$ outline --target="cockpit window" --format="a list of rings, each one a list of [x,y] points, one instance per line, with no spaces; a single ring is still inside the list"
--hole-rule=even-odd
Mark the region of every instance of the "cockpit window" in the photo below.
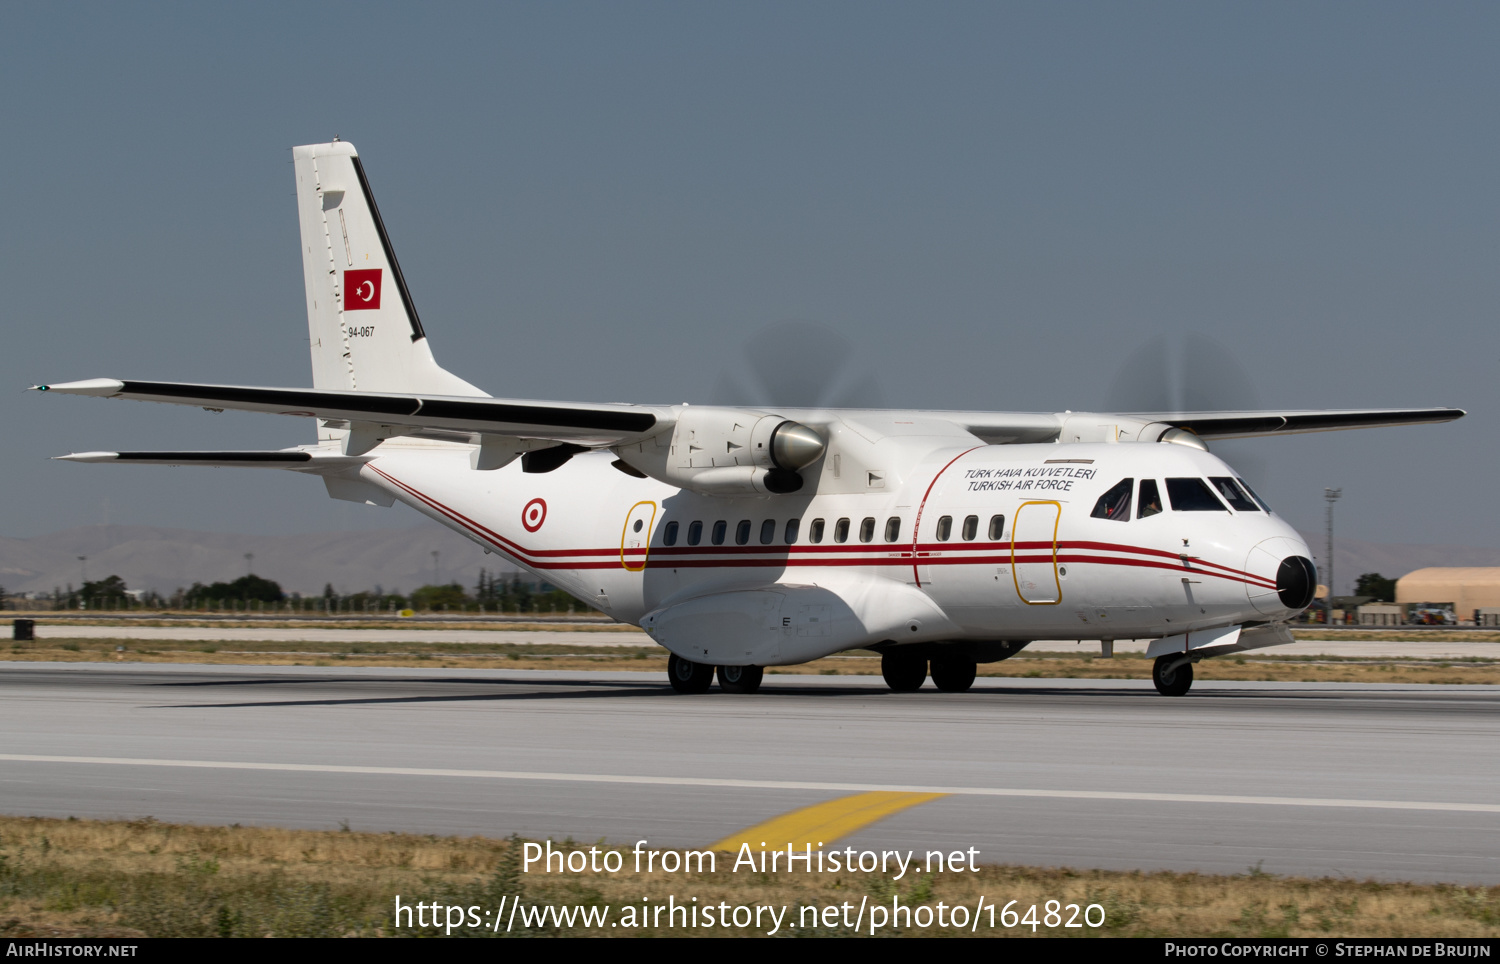
[[[1162,502],[1157,483],[1154,479],[1146,479],[1141,481],[1140,485],[1137,510],[1137,519],[1144,519],[1162,512]]]
[[[1234,479],[1229,477],[1210,477],[1210,481],[1219,494],[1235,511],[1246,512],[1260,511],[1259,507],[1253,502]]]
[[[1248,484],[1243,478],[1236,479],[1242,487],[1263,510],[1270,514],[1272,511],[1266,501],[1257,494]]]
[[[1167,478],[1166,484],[1172,509],[1176,511],[1227,511],[1222,503],[1213,495],[1208,486],[1202,479],[1194,477],[1187,478]]]
[[[1119,482],[1103,494],[1095,505],[1090,517],[1120,521],[1130,521],[1130,505],[1135,479],[1127,478]]]

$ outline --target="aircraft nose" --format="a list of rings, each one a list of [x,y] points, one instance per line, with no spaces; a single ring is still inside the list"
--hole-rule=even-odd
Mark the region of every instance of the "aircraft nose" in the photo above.
[[[1316,588],[1316,570],[1304,541],[1292,536],[1277,536],[1260,541],[1249,551],[1245,565],[1246,589],[1249,600],[1257,611],[1277,619],[1286,618],[1290,611],[1300,611],[1310,603]]]
[[[1283,605],[1292,610],[1303,610],[1312,602],[1316,586],[1316,568],[1311,559],[1300,555],[1293,555],[1283,559],[1278,568],[1276,582],[1278,595]]]

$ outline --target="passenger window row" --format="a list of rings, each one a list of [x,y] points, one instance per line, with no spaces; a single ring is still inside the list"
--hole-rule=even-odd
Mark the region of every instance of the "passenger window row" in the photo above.
[[[761,521],[758,537],[760,545],[769,545],[776,541],[777,522],[774,518]],[[902,520],[898,515],[886,519],[883,534],[885,543],[895,543],[901,536]],[[752,520],[740,520],[735,527],[734,540],[735,545],[747,545],[750,541],[753,527]],[[869,543],[874,540],[877,522],[874,517],[866,517],[861,521],[857,536],[860,542]],[[800,534],[800,519],[788,519],[782,531],[782,542],[787,545],[796,544]],[[695,520],[687,525],[686,544],[695,547],[703,541],[704,525],[703,521]],[[724,544],[728,534],[727,520],[717,520],[711,526],[709,540],[715,546]],[[680,533],[680,523],[675,520],[665,523],[661,543],[666,546],[676,546]],[[833,542],[844,543],[849,539],[851,522],[850,518],[840,518],[833,525]],[[825,534],[825,519],[815,517],[809,526],[808,543],[822,544]]]
[[[1206,482],[1196,476],[1165,479],[1170,506],[1175,511],[1226,511],[1225,502],[1237,512],[1271,511],[1243,480],[1230,477],[1213,477]],[[1133,478],[1122,480],[1101,495],[1093,509],[1090,517],[1117,521],[1129,521],[1131,517],[1131,497],[1136,484]],[[1140,483],[1136,501],[1136,518],[1144,519],[1163,512],[1163,505],[1156,479],[1143,479]]]
[[[960,532],[962,541],[973,541],[978,535],[979,517],[976,515],[968,515],[963,520]],[[999,541],[1003,536],[1005,519],[1005,515],[993,515],[988,522],[987,537],[989,541]],[[949,541],[952,535],[953,517],[943,516],[938,519],[935,535],[938,541]]]

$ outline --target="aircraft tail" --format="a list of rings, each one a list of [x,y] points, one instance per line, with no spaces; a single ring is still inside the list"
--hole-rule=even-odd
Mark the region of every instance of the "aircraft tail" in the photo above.
[[[293,147],[314,386],[323,389],[487,397],[487,393],[437,366],[353,144],[336,142]]]

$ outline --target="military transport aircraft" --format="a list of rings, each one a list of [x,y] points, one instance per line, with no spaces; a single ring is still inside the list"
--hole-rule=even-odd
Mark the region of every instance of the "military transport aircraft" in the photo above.
[[[1310,605],[1318,575],[1303,539],[1206,446],[1205,440],[1450,421],[1465,414],[1457,409],[1306,411],[1035,413],[605,404],[496,399],[437,365],[353,145],[338,141],[293,149],[314,385],[304,389],[98,379],[34,386],[40,391],[261,412],[316,420],[318,442],[279,450],[94,452],[60,456],[71,461],[276,468],[320,476],[332,498],[385,506],[399,500],[621,621],[637,624],[669,651],[668,678],[680,692],[704,692],[716,676],[726,692],[754,692],[766,666],[797,664],[858,647],[880,652],[885,680],[894,691],[917,690],[930,673],[939,690],[965,691],[981,663],[1003,660],[1037,639],[1115,640],[1149,638],[1156,688],[1166,696],[1187,693],[1198,660],[1292,641],[1285,623]]]

